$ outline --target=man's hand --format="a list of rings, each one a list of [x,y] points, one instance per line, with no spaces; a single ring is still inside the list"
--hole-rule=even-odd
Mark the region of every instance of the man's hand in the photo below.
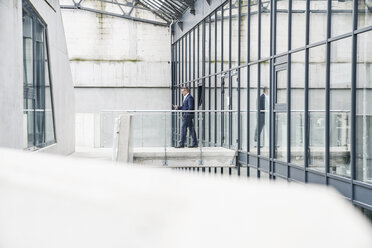
[[[173,108],[177,110],[178,110],[178,106],[177,105],[173,105]]]

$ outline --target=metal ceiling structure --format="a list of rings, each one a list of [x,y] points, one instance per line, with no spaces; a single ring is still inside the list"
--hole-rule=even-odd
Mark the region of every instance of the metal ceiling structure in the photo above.
[[[71,2],[67,4],[61,4],[61,9],[74,9],[88,11],[101,14],[118,17],[126,19],[148,23],[156,25],[167,26],[174,22],[179,21],[185,11],[190,7],[190,13],[195,14],[194,4],[194,0],[96,0],[92,2],[91,0],[66,0],[63,2]],[[135,10],[141,10],[150,12],[160,18],[148,18],[135,16]]]

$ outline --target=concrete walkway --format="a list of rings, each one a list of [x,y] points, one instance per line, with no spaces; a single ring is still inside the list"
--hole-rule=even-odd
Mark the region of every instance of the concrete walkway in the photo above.
[[[154,167],[163,166],[165,161],[169,167],[195,167],[201,165],[211,167],[235,167],[235,163],[234,160],[236,151],[220,147],[205,147],[200,150],[200,148],[183,148],[179,149],[172,147],[166,147],[166,151],[164,147],[138,147],[133,149],[133,162],[137,165],[144,165]],[[100,148],[80,147],[76,147],[76,152],[69,156],[76,158],[82,158],[98,160],[111,161],[112,159],[112,148]]]

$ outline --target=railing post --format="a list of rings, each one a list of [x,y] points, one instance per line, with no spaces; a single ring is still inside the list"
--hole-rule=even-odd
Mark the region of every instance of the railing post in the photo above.
[[[166,116],[167,112],[164,112],[164,157],[163,166],[167,166],[168,165],[167,158],[167,151],[166,147],[167,139],[167,131],[166,120]]]

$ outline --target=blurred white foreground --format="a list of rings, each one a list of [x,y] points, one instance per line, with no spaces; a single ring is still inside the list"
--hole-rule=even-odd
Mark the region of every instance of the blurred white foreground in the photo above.
[[[335,192],[327,188],[295,184],[265,183],[254,180],[228,179],[222,177],[173,172],[165,168],[160,169],[138,168],[112,164],[108,162],[57,157],[9,150],[0,150],[0,247],[38,248],[129,247],[169,248],[184,247],[190,248],[197,247],[324,247],[372,247],[372,230],[368,221],[348,202]]]

